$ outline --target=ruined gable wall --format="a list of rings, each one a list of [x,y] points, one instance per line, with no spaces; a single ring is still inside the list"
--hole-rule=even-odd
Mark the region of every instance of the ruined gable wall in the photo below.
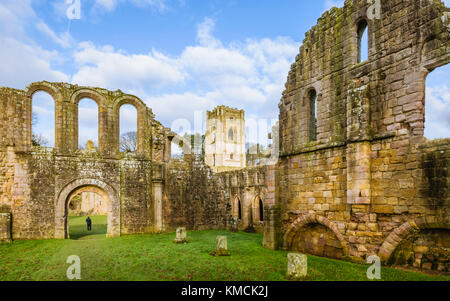
[[[120,223],[118,229],[115,225],[114,235],[150,232],[154,231],[154,206],[152,186],[153,165],[162,163],[165,156],[153,158],[152,152],[154,139],[164,140],[165,129],[161,126],[153,134],[154,114],[137,98],[118,91],[112,92],[104,89],[83,87],[61,83],[40,82],[32,84],[23,91],[6,88],[0,88],[0,98],[2,107],[0,114],[0,212],[12,213],[12,239],[47,238],[64,237],[63,212],[59,209],[58,199],[67,187],[77,188],[75,183],[112,187],[109,192],[118,200],[114,210],[114,221]],[[37,91],[44,91],[50,94],[55,102],[55,148],[32,147],[31,142],[31,107],[32,95]],[[93,152],[78,150],[78,102],[83,98],[90,98],[97,102],[99,110],[99,149]],[[132,104],[137,108],[138,150],[137,154],[124,154],[118,152],[119,130],[119,109],[122,104]]]
[[[296,248],[295,243],[302,240],[295,236],[305,226],[312,223],[319,224],[333,232],[341,245],[323,243],[322,254],[341,253],[356,258],[363,258],[370,254],[378,254],[388,258],[399,242],[412,231],[427,228],[448,228],[449,221],[448,202],[448,150],[449,140],[429,142],[423,138],[424,125],[425,83],[426,75],[435,68],[450,62],[448,9],[439,1],[381,1],[381,19],[367,20],[369,27],[369,61],[357,64],[357,23],[363,18],[367,19],[367,0],[345,1],[345,8],[327,11],[308,33],[290,72],[280,107],[280,143],[281,155],[276,178],[276,204],[281,210],[281,224],[278,242],[286,248]],[[317,141],[310,141],[311,123],[308,92],[314,88],[318,95]],[[439,196],[431,193],[438,177]],[[439,200],[437,206],[429,206],[435,200]],[[416,225],[408,227],[405,223]]]

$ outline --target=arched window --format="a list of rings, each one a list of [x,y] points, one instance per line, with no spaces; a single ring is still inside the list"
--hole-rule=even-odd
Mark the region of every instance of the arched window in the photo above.
[[[242,217],[242,213],[241,202],[242,201],[238,200],[238,219],[240,219],[241,221]]]
[[[55,147],[55,104],[53,99],[51,95],[46,92],[39,91],[35,93],[32,98],[32,142],[33,146],[51,147]]]
[[[136,152],[138,147],[137,122],[137,110],[133,105],[125,104],[120,107],[119,115],[120,133],[120,141],[119,139],[120,147],[120,151],[129,153]]]
[[[356,62],[360,63],[368,60],[369,41],[368,40],[368,25],[366,20],[361,20],[358,24],[358,61]]]
[[[228,138],[230,141],[234,141],[234,132],[232,128],[230,128],[228,132]]]
[[[317,94],[315,90],[314,89],[309,92],[309,93],[310,113],[310,130],[309,128],[310,134],[310,140],[313,141],[317,141],[317,120],[318,116],[317,107]]]
[[[98,123],[98,107],[97,103],[93,100],[89,98],[84,98],[79,102],[78,107],[78,137],[79,149],[82,149],[96,147],[98,146],[98,134],[99,130]]]
[[[450,74],[450,64],[448,64],[437,68],[427,75],[426,82],[425,105],[425,111],[424,136],[429,140],[450,138],[450,82],[447,75]]]
[[[259,202],[259,220],[262,221],[264,220],[264,210],[263,203],[260,197]]]

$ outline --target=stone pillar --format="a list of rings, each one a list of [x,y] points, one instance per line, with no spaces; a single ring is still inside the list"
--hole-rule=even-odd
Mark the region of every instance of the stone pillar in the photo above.
[[[368,93],[369,89],[368,85],[362,85],[358,82],[353,84],[354,87],[348,91],[347,102],[347,139],[348,143],[347,148],[347,204],[370,204],[371,192],[370,182],[371,178],[371,172],[370,168],[371,162],[371,143],[366,141],[371,140],[370,127],[370,105]]]
[[[163,195],[164,184],[163,173],[163,165],[154,165],[153,168],[153,180],[152,184],[154,208],[153,207],[154,213],[154,230],[156,233],[160,233],[164,231],[163,220],[163,199],[162,201]]]
[[[347,145],[347,204],[370,204],[371,190],[371,186],[370,182],[371,178],[371,173],[370,169],[371,161],[370,155],[371,151],[371,147],[370,142],[359,142]]]
[[[281,235],[280,233],[281,229],[281,212],[280,208],[271,206],[273,207],[263,209],[265,212],[263,239],[263,247],[268,249],[275,250],[279,249],[279,242]]]
[[[11,221],[11,213],[0,213],[0,243],[8,243],[12,241]]]
[[[288,255],[288,260],[287,273],[286,277],[291,280],[301,280],[305,277],[307,276],[307,272],[308,268],[307,263],[307,256],[303,254],[295,253],[291,253],[289,254]]]
[[[155,228],[155,232],[159,233],[163,231],[163,227],[162,214],[163,214],[162,209],[162,199],[163,183],[161,182],[153,182],[153,192],[154,200]]]
[[[230,216],[229,221],[229,231],[234,232],[238,232],[239,230],[239,222],[238,218],[233,218],[235,217]]]

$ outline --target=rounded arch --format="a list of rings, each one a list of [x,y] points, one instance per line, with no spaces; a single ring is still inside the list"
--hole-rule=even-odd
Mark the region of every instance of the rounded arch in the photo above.
[[[27,97],[32,98],[33,94],[39,91],[43,91],[51,95],[55,102],[60,99],[62,98],[60,90],[54,85],[52,83],[46,82],[34,82],[36,83],[32,83],[25,88],[25,92],[27,96]]]
[[[60,113],[61,107],[57,104],[61,101],[62,97],[61,92],[59,88],[53,84],[49,82],[36,82],[27,86],[24,91],[25,91],[27,98],[26,105],[25,103],[26,117],[27,136],[26,138],[30,146],[32,145],[32,124],[33,116],[32,118],[33,111],[32,107],[33,99],[34,94],[41,91],[49,94],[52,98],[54,102],[55,123],[54,127],[55,133],[55,137],[54,148],[58,150],[61,146],[62,128],[61,116],[63,115]]]
[[[105,146],[105,131],[104,127],[107,123],[104,114],[101,114],[102,110],[104,110],[106,103],[105,97],[97,91],[91,88],[80,88],[71,95],[70,100],[73,106],[73,119],[72,123],[74,128],[73,129],[74,136],[73,147],[75,150],[78,149],[79,139],[79,108],[78,106],[80,101],[84,99],[90,99],[94,101],[97,105],[98,115],[98,147],[101,152]]]
[[[118,153],[120,150],[119,146],[120,136],[120,108],[124,105],[131,105],[136,109],[137,113],[137,149],[138,153],[142,153],[145,148],[144,140],[145,132],[145,119],[147,108],[145,104],[138,97],[130,95],[123,95],[114,100],[113,109],[115,122],[114,123],[115,129],[116,149]]]
[[[83,88],[76,90],[72,95],[70,101],[77,106],[79,102],[83,99],[87,98],[91,99],[96,102],[99,108],[105,105],[105,97],[101,94],[95,90],[90,88]]]
[[[339,231],[335,223],[326,218],[322,216],[310,214],[305,214],[292,223],[288,228],[284,236],[283,241],[283,249],[287,250],[292,247],[292,245],[296,232],[303,227],[309,224],[320,224],[331,230],[339,241],[342,247],[343,252],[345,257],[349,255],[349,249],[344,237]]]
[[[67,226],[68,204],[71,198],[81,192],[86,191],[93,191],[99,193],[104,196],[108,203],[107,207],[108,213],[108,224],[107,237],[113,237],[120,236],[120,200],[115,189],[109,185],[97,179],[77,179],[67,184],[61,189],[56,198],[55,215],[55,239],[63,239],[67,238]]]
[[[381,246],[378,255],[383,263],[385,263],[388,261],[392,254],[400,243],[411,234],[417,231],[428,229],[450,229],[450,223],[446,222],[439,221],[436,217],[420,217],[406,222],[399,227],[392,231],[385,240]]]

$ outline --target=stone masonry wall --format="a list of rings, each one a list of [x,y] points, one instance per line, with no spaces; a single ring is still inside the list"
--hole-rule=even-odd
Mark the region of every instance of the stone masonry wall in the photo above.
[[[11,231],[13,239],[64,238],[68,236],[67,215],[67,203],[73,193],[79,190],[103,193],[108,201],[108,236],[159,231],[155,226],[155,211],[153,166],[163,164],[167,156],[166,142],[168,130],[155,120],[154,116],[141,100],[134,96],[125,94],[120,91],[113,92],[98,88],[82,87],[61,83],[40,82],[32,84],[23,91],[0,87],[0,212],[12,214],[12,224]],[[50,94],[55,102],[55,148],[34,147],[31,143],[32,95],[38,91],[44,91]],[[78,102],[84,98],[92,98],[99,106],[99,150],[78,150]],[[119,111],[122,104],[131,104],[137,108],[138,149],[136,153],[126,154],[119,152]]]
[[[344,8],[335,8],[323,14],[316,25],[308,32],[295,62],[292,66],[280,105],[280,140],[281,158],[276,168],[275,187],[275,202],[272,213],[275,219],[278,213],[280,222],[267,227],[264,234],[278,237],[270,247],[283,247],[287,249],[313,249],[330,257],[343,257],[360,260],[377,253],[385,263],[401,242],[415,233],[435,229],[447,235],[450,228],[449,209],[449,139],[428,141],[423,137],[424,131],[425,82],[427,74],[436,68],[450,62],[450,12],[441,1],[381,1],[381,18],[368,19],[369,4],[364,0],[346,0]],[[302,234],[304,228],[321,229],[310,225],[321,225],[329,230],[340,244],[333,255],[319,247],[313,233],[309,238]],[[369,37],[369,59],[358,64],[358,26],[362,20],[367,21]],[[315,129],[311,117],[310,96],[313,89],[317,95],[317,120]],[[311,131],[316,131],[316,139],[311,139]],[[437,263],[430,268],[437,269]]]
[[[172,231],[179,227],[185,227],[189,230],[226,229],[230,214],[229,198],[224,189],[224,184],[221,178],[212,172],[211,168],[204,163],[202,159],[191,155],[185,155],[183,159],[172,160],[168,167],[163,209],[164,231]]]

